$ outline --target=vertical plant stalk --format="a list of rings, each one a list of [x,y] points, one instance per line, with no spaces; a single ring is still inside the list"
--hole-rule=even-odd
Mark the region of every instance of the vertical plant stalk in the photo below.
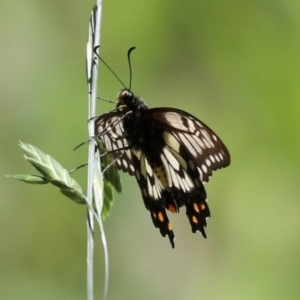
[[[100,43],[101,15],[102,16],[102,0],[97,0],[97,3],[92,11],[89,26],[89,33],[87,45],[86,68],[87,74],[89,106],[88,111],[89,122],[88,123],[88,132],[90,137],[95,136],[95,121],[93,118],[96,113],[97,85],[98,79],[98,58],[95,52],[95,50],[99,51]],[[105,265],[104,300],[108,298],[108,281],[109,275],[108,270],[108,253],[106,240],[101,215],[103,204],[103,195],[102,190],[103,186],[102,182],[100,158],[95,156],[95,149],[96,143],[94,139],[90,140],[88,154],[88,172],[87,195],[89,206],[93,206],[93,201],[95,201],[95,205],[99,216],[99,224],[104,253]],[[87,226],[87,300],[94,300],[94,218],[91,209],[88,209]]]

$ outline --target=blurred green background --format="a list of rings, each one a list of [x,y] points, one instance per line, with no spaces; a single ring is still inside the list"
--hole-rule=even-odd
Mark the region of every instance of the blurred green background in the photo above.
[[[129,80],[126,53],[129,47],[136,45],[137,49],[132,55],[133,77],[132,91],[144,98],[149,106],[173,106],[191,112],[216,131],[228,147],[232,156],[232,166],[217,172],[206,187],[212,214],[207,230],[208,239],[204,240],[199,234],[192,234],[183,208],[180,215],[170,216],[176,235],[176,249],[171,249],[167,238],[163,239],[155,228],[145,208],[135,179],[122,174],[124,193],[117,196],[111,215],[105,223],[110,256],[110,299],[300,299],[300,236],[299,232],[300,124],[300,2],[295,0],[277,1],[221,1],[160,1],[117,0],[104,2],[101,47],[101,55],[126,84]],[[0,221],[0,299],[86,299],[86,209],[68,200],[51,186],[33,186],[4,178],[4,174],[37,173],[22,157],[23,153],[17,145],[19,140],[33,144],[60,161],[66,168],[71,169],[87,161],[87,146],[71,152],[76,145],[87,138],[87,94],[85,74],[85,52],[88,23],[93,1],[72,1],[18,0],[2,2],[0,13],[0,72],[1,125],[0,184],[1,198]],[[122,87],[106,68],[102,68],[100,78],[100,96],[116,100],[116,94]],[[95,284],[97,299],[101,299],[103,287],[103,252],[97,235]],[[73,175],[86,188],[86,168]],[[99,113],[113,109],[112,105],[100,102],[98,106]]]

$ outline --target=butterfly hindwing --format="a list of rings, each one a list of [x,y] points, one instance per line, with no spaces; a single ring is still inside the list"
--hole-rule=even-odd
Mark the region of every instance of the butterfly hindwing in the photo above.
[[[138,150],[132,149],[132,155],[135,168],[135,175],[141,191],[145,206],[150,213],[154,226],[159,229],[163,237],[168,236],[171,244],[174,249],[174,238],[175,238],[173,230],[166,213],[166,207],[165,203],[173,200],[168,200],[169,196],[167,192],[163,187],[149,164],[145,154]]]
[[[165,146],[161,154],[163,163],[168,176],[168,185],[167,189],[174,198],[178,208],[186,205],[186,212],[192,228],[192,232],[200,231],[204,237],[206,237],[205,230],[207,217],[210,217],[210,212],[206,202],[207,200],[206,193],[202,182],[201,181],[201,175],[200,170],[191,159],[185,147],[174,137],[168,132],[164,131],[163,134],[165,139],[168,141]],[[172,210],[168,206],[167,207],[171,212]]]

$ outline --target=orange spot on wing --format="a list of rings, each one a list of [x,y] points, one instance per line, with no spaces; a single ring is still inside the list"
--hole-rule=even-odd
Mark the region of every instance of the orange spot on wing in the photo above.
[[[193,223],[197,224],[198,222],[197,218],[194,216],[192,218]]]
[[[197,204],[195,202],[193,205],[195,211],[198,213],[200,212],[200,210]]]
[[[163,212],[158,212],[158,218],[160,222],[164,222],[164,217],[162,213]]]
[[[168,204],[170,205],[166,208],[173,213],[177,213],[177,210],[175,206],[170,204]]]
[[[169,222],[168,224],[168,230],[171,231],[172,231],[172,226]]]
[[[201,210],[205,210],[206,208],[206,206],[203,202],[201,205]]]

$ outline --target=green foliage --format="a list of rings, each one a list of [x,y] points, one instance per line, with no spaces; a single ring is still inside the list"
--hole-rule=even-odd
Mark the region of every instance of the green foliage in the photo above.
[[[70,176],[67,170],[62,167],[60,163],[59,163],[53,158],[50,155],[46,154],[36,147],[31,145],[20,142],[20,145],[25,154],[24,157],[27,161],[31,163],[36,170],[40,172],[44,176],[17,174],[19,175],[7,176],[27,183],[36,184],[45,184],[50,183],[56,186],[60,189],[60,192],[72,200],[79,204],[86,204],[86,198],[79,184],[72,178]]]
[[[24,156],[26,160],[32,164],[34,168],[42,174],[42,176],[38,175],[23,174],[9,175],[5,176],[27,183],[40,185],[49,183],[59,188],[61,193],[78,204],[86,204],[86,197],[77,181],[70,177],[69,172],[59,163],[53,158],[50,155],[46,154],[36,147],[31,145],[20,142],[20,145],[25,154]],[[107,169],[104,173],[103,199],[102,216],[104,218],[108,216],[114,200],[112,188],[113,186],[119,194],[122,190],[120,176],[116,167],[113,163],[113,157],[106,153],[101,160],[102,170]],[[105,150],[102,146],[99,140],[97,142],[100,153],[104,154]],[[100,182],[98,188],[102,189],[102,185]],[[99,182],[102,180],[99,177]]]

